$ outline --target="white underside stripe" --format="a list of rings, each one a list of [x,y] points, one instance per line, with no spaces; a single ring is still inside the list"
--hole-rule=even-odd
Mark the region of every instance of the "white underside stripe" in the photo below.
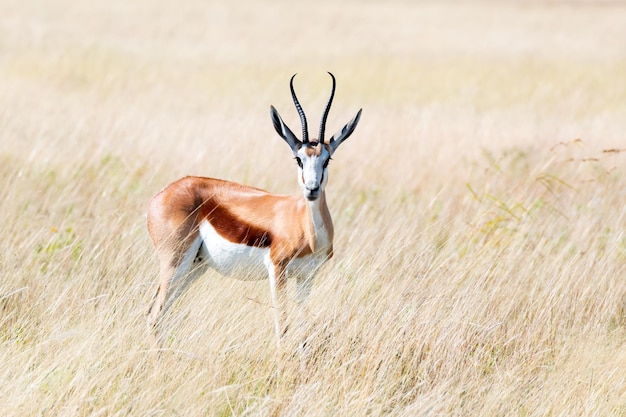
[[[209,267],[226,276],[230,276],[238,279],[251,280],[264,279],[268,278],[268,269],[270,248],[261,248],[233,243],[222,237],[208,221],[204,219],[199,226],[200,237],[203,243],[200,250],[200,254],[207,263]],[[326,253],[323,251],[314,255],[301,258],[292,259],[287,266],[289,276],[298,275],[307,276],[315,272],[326,260]]]
[[[267,278],[267,271],[264,264],[264,260],[269,256],[269,248],[261,248],[233,243],[222,237],[208,221],[205,220],[200,223],[199,230],[200,236],[203,241],[201,252],[202,257],[207,261],[209,266],[225,276],[235,276],[240,279],[263,279]]]

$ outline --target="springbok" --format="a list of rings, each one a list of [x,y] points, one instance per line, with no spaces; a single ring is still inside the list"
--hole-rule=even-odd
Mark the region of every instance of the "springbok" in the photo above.
[[[288,275],[297,277],[296,298],[300,305],[310,293],[313,275],[333,254],[333,226],[325,196],[325,189],[328,179],[328,164],[336,149],[354,132],[361,115],[361,108],[352,120],[326,142],[324,138],[325,124],[335,93],[335,77],[329,72],[332,79],[331,93],[321,120],[318,139],[309,139],[306,117],[294,91],[292,75],[290,82],[291,95],[302,124],[302,140],[298,139],[284,122],[275,108],[270,105],[270,112],[275,130],[290,147],[297,163],[298,179],[303,194],[297,196],[272,194],[260,189],[219,179],[187,176],[171,184],[154,196],[150,203],[147,215],[147,226],[160,262],[159,286],[147,313],[148,324],[153,333],[155,344],[158,339],[158,320],[185,288],[210,267],[227,276],[246,276],[265,267],[269,278],[272,304],[274,308],[274,325],[278,343],[286,329],[280,327],[285,313],[286,285]]]

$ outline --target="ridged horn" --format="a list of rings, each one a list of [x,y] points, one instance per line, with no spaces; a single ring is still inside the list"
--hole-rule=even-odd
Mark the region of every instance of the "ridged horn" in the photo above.
[[[302,143],[305,144],[309,142],[308,135],[308,130],[306,117],[302,108],[297,98],[293,85],[293,80],[297,74],[294,74],[291,78],[290,83],[290,87],[293,101],[300,117],[302,126]]]
[[[332,87],[329,99],[328,101],[320,123],[319,139],[320,143],[324,144],[324,137],[326,122],[332,103],[334,96],[336,83],[334,75],[330,72],[328,72],[332,79]]]

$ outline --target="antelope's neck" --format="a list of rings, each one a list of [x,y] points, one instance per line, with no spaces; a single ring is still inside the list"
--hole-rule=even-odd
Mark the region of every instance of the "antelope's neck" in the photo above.
[[[320,196],[316,201],[310,201],[306,200],[310,221],[309,226],[309,244],[314,252],[325,250],[332,251],[333,233],[333,226],[331,216],[326,201],[325,192],[322,192]]]

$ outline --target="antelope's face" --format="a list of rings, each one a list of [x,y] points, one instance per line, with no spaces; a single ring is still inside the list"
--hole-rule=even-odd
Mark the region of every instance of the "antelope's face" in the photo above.
[[[305,198],[310,201],[314,201],[318,199],[324,190],[328,179],[328,165],[332,155],[340,144],[352,134],[358,123],[361,113],[360,109],[354,118],[330,138],[328,142],[324,141],[325,124],[333,100],[335,88],[335,77],[329,72],[333,82],[331,93],[320,123],[319,140],[309,140],[308,130],[306,118],[294,91],[293,82],[295,75],[291,77],[290,86],[293,100],[301,120],[302,126],[302,140],[298,139],[295,135],[283,121],[276,109],[272,105],[270,112],[275,130],[289,145],[294,155],[299,168],[298,173],[298,180]]]
[[[328,165],[331,158],[331,154],[329,145],[311,141],[299,147],[295,154],[295,159],[298,165],[298,181],[305,198],[310,201],[316,201],[324,190],[328,180]]]

